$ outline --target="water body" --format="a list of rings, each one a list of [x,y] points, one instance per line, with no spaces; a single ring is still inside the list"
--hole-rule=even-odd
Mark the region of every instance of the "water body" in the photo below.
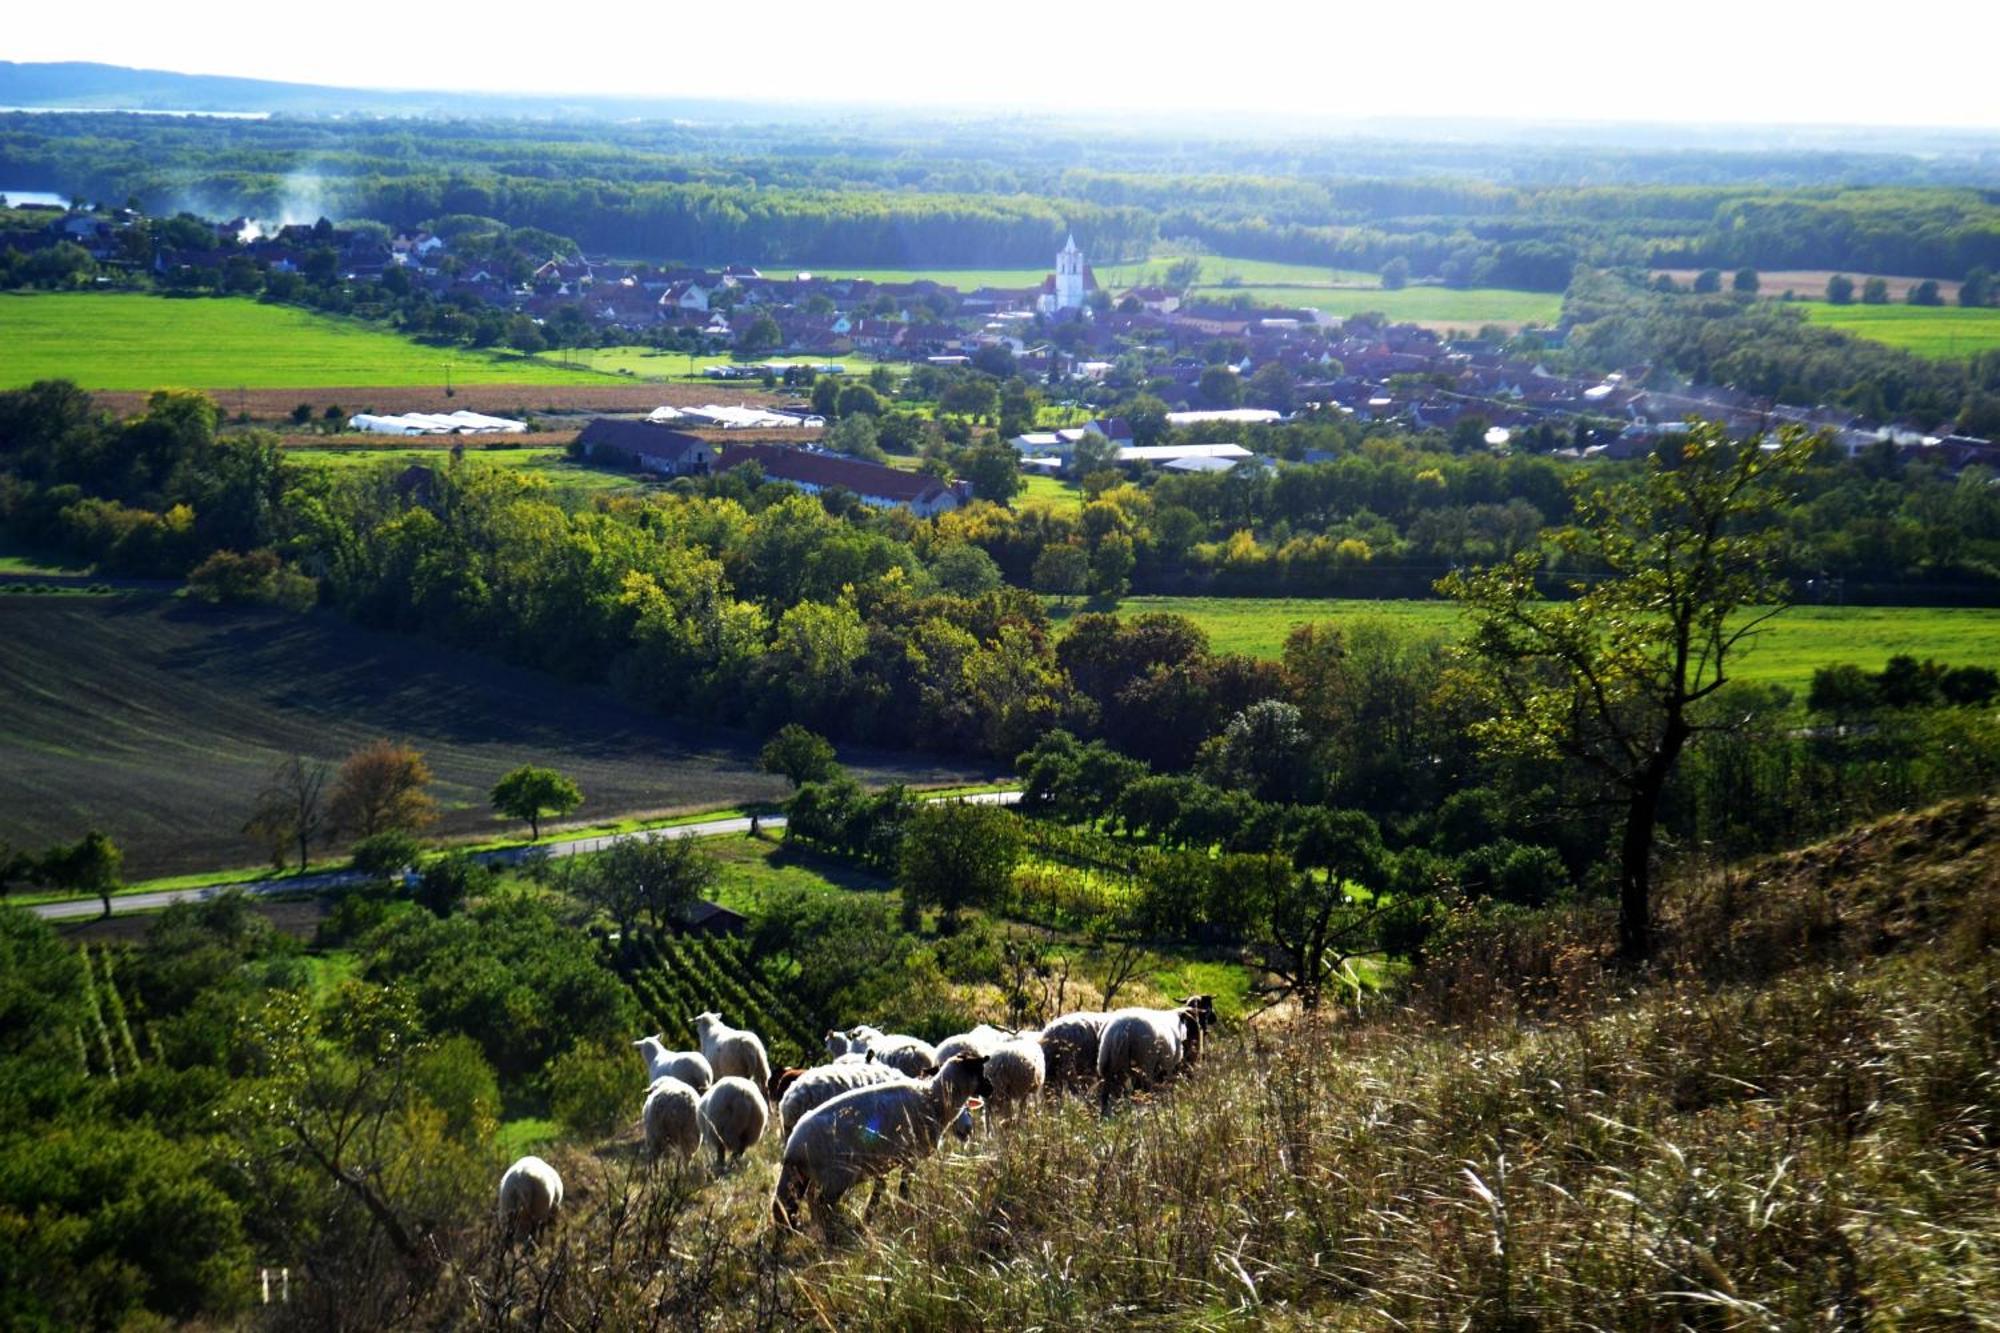
[[[0,188],[0,194],[12,205],[31,204],[49,205],[66,208],[70,205],[67,197],[61,194],[43,191],[25,190],[17,190],[9,188]]]

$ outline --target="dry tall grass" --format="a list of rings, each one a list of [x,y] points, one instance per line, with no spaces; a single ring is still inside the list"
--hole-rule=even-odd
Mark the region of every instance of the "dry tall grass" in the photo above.
[[[1605,971],[1585,923],[1530,923],[1524,943],[1486,958],[1547,973],[1524,1004],[1513,987],[1488,986],[1501,1016],[1473,1026],[1439,1021],[1444,1005],[1407,1005],[1364,1022],[1304,1021],[1226,1036],[1178,1091],[1101,1118],[1084,1102],[1056,1102],[926,1166],[906,1203],[892,1199],[830,1246],[768,1227],[775,1144],[723,1180],[640,1167],[629,1142],[556,1156],[576,1202],[537,1249],[509,1255],[480,1223],[443,1242],[448,1263],[403,1314],[408,1323],[549,1328],[814,1326],[841,1329],[1286,1326],[1451,1329],[1968,1329],[2000,1326],[2000,983],[1991,804],[1971,803],[1889,826],[1843,862],[1837,844],[1766,864],[1759,902],[1736,918],[1794,924],[1739,931],[1704,957],[1684,942],[1661,978],[1640,984]],[[1917,834],[1932,837],[1939,857],[1919,865]],[[1823,880],[1828,902],[1794,901]],[[1706,897],[1683,900],[1677,912],[1713,910]],[[1910,925],[1883,954],[1891,919]]]

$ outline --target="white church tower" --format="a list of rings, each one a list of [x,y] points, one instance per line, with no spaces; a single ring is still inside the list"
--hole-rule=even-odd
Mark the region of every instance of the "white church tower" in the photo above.
[[[1085,305],[1085,257],[1075,244],[1074,237],[1070,234],[1063,249],[1056,257],[1055,282],[1055,308],[1059,310],[1080,309]]]

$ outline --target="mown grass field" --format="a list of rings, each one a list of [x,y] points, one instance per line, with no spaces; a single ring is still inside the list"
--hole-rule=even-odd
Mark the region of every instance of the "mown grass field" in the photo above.
[[[437,778],[441,836],[491,836],[518,832],[492,815],[486,793],[501,775],[524,762],[554,766],[575,776],[587,798],[575,817],[587,822],[640,812],[668,812],[779,798],[786,784],[757,769],[753,737],[683,725],[630,709],[609,695],[408,638],[362,631],[331,616],[203,607],[170,598],[0,597],[0,815],[0,839],[36,849],[99,827],[125,848],[128,880],[241,866],[254,869],[262,854],[240,831],[258,791],[276,764],[295,753],[336,762],[358,745],[382,736],[404,740],[424,751]],[[863,780],[944,783],[989,777],[988,771],[942,759],[843,752]]]
[[[365,323],[241,299],[173,299],[137,293],[47,293],[0,295],[0,388],[16,388],[44,378],[69,378],[88,389],[143,390],[166,387],[220,390],[365,385],[389,387],[443,384],[448,363],[453,384],[566,384],[601,381],[603,376],[583,368],[568,369],[512,354],[430,347]]]
[[[1833,305],[1813,301],[1802,306],[1809,322],[1934,358],[1962,359],[1975,353],[2000,349],[2000,308],[1921,307],[1904,305]]]
[[[1816,668],[1835,663],[1852,663],[1878,670],[1890,656],[1903,653],[1956,665],[1989,665],[2000,660],[2000,608],[1802,607],[1793,607],[1775,619],[1738,664],[1737,678],[1781,684],[1802,695]],[[1446,601],[1189,597],[1129,597],[1118,606],[1121,615],[1168,611],[1191,616],[1205,629],[1215,650],[1276,659],[1290,630],[1299,624],[1377,617],[1451,634],[1461,622],[1457,606]],[[1088,607],[1075,601],[1067,608],[1051,604],[1051,614],[1061,621]]]
[[[1414,286],[1392,291],[1378,287],[1346,288],[1282,285],[1248,285],[1231,287],[1205,286],[1198,289],[1198,295],[1224,300],[1247,294],[1261,304],[1288,308],[1311,307],[1329,315],[1347,316],[1364,312],[1381,312],[1394,321],[1460,327],[1472,332],[1486,323],[1517,327],[1526,324],[1553,324],[1560,315],[1562,295],[1499,289],[1456,289],[1437,286]]]
[[[1024,488],[1015,501],[1016,506],[1027,505],[1044,505],[1060,510],[1080,510],[1083,503],[1083,492],[1076,483],[1049,476],[1029,475],[1023,477]]]

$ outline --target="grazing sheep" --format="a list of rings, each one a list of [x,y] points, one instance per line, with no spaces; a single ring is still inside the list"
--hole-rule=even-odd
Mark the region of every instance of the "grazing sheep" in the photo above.
[[[934,1054],[939,1067],[956,1055],[967,1053],[984,1056],[989,1054],[1013,1035],[1010,1031],[982,1023],[970,1031],[948,1038],[936,1046]]]
[[[1165,1086],[1186,1064],[1191,1064],[1199,1049],[1202,1010],[1192,1002],[1175,1009],[1123,1009],[1112,1014],[1099,1044],[1098,1063],[1100,1110],[1107,1110],[1112,1097],[1124,1093],[1127,1084],[1147,1088]]]
[[[1046,1062],[1041,1033],[1025,1032],[997,1046],[987,1059],[985,1075],[993,1091],[987,1101],[996,1117],[1011,1114],[1040,1095],[1046,1082]]]
[[[740,1076],[726,1075],[719,1078],[700,1101],[698,1110],[703,1139],[716,1150],[718,1170],[732,1157],[739,1158],[763,1136],[769,1121],[769,1107],[759,1086]]]
[[[1041,1039],[1045,1061],[1045,1082],[1049,1089],[1062,1092],[1077,1092],[1093,1084],[1097,1077],[1097,1057],[1103,1032],[1111,1017],[1110,1013],[1102,1011],[1077,1011],[1059,1017],[1042,1028]]]
[[[700,1093],[688,1083],[672,1076],[664,1076],[654,1081],[644,1104],[643,1117],[646,1151],[649,1158],[656,1158],[669,1147],[676,1149],[683,1160],[697,1152],[700,1141]]]
[[[877,1063],[835,1063],[797,1072],[797,1076],[779,1086],[774,1083],[781,1129],[787,1135],[808,1112],[841,1094],[852,1090],[901,1080],[904,1076],[890,1066]]]
[[[880,1194],[880,1179],[900,1167],[905,1170],[901,1188],[907,1192],[909,1169],[937,1151],[943,1135],[975,1096],[990,1096],[984,1057],[966,1054],[948,1061],[927,1083],[904,1079],[842,1093],[805,1115],[788,1134],[772,1209],[774,1224],[795,1229],[801,1205],[811,1198],[813,1211],[830,1235],[833,1211],[842,1196],[862,1180],[875,1178],[869,1209]]]
[[[825,1042],[827,1054],[835,1058],[849,1053],[865,1055],[871,1041],[882,1037],[880,1030],[864,1024],[843,1032],[836,1029],[827,1031]]]
[[[563,1183],[557,1171],[540,1157],[530,1155],[518,1159],[503,1173],[498,1190],[498,1220],[504,1235],[510,1241],[516,1237],[533,1233],[553,1219],[563,1200]]]
[[[690,1087],[698,1094],[706,1092],[716,1076],[707,1059],[700,1051],[674,1052],[666,1048],[659,1034],[633,1042],[647,1062],[649,1084],[663,1077],[676,1078]]]
[[[772,1078],[769,1060],[761,1039],[751,1031],[732,1028],[723,1023],[718,1013],[712,1011],[697,1016],[693,1023],[703,1056],[708,1060],[716,1077],[734,1076],[748,1080],[759,1089],[766,1087]]]
[[[869,1058],[896,1069],[910,1077],[920,1079],[928,1078],[940,1066],[940,1058],[936,1048],[913,1035],[879,1035],[870,1039],[867,1051]]]

